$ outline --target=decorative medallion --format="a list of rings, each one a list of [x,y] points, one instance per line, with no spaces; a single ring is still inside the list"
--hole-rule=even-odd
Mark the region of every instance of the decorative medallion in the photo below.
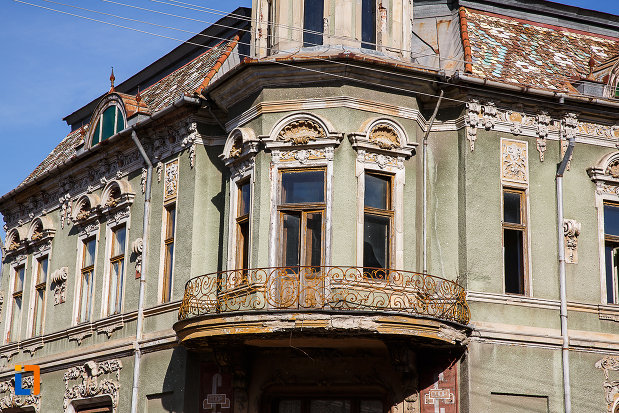
[[[179,168],[178,159],[173,160],[173,161],[166,163],[165,167],[164,184],[164,200],[169,201],[176,198],[178,190],[178,182]]]
[[[528,155],[527,142],[508,139],[501,139],[501,163],[502,179],[511,182],[528,183]]]
[[[306,144],[310,141],[314,141],[322,138],[326,138],[325,130],[316,122],[311,120],[304,119],[294,121],[285,126],[279,133],[278,138],[283,141],[292,143],[294,145],[299,145]]]
[[[618,159],[616,160],[615,160],[609,164],[605,173],[615,178],[619,179],[619,159]]]
[[[369,141],[375,144],[382,149],[391,149],[396,148],[401,146],[400,139],[395,129],[391,126],[387,124],[378,124],[373,127],[369,134]]]

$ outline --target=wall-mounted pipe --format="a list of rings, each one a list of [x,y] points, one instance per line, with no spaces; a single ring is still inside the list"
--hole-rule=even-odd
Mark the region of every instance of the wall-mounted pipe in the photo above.
[[[561,163],[557,166],[556,183],[557,205],[557,214],[559,269],[560,297],[560,311],[562,342],[562,366],[564,397],[564,409],[565,413],[571,413],[571,395],[569,365],[569,340],[567,318],[566,275],[565,249],[564,246],[564,225],[563,202],[563,176],[569,160],[572,154],[575,141],[575,137],[569,138],[569,143]]]
[[[441,90],[436,106],[428,124],[427,130],[424,135],[422,153],[423,161],[423,209],[422,216],[423,214],[422,233],[422,245],[423,273],[427,275],[427,200],[427,150],[428,138],[432,128],[444,94],[444,90]]]
[[[140,342],[143,336],[143,329],[144,309],[145,287],[146,281],[145,277],[148,261],[148,254],[149,248],[148,244],[149,234],[149,223],[151,196],[151,185],[153,165],[140,142],[134,127],[133,128],[131,134],[132,139],[147,166],[147,173],[145,191],[142,239],[143,240],[142,255],[142,260],[140,273],[139,296],[136,335],[134,343],[134,364],[133,385],[131,405],[131,413],[137,413],[139,396],[140,365],[141,359],[141,355]]]

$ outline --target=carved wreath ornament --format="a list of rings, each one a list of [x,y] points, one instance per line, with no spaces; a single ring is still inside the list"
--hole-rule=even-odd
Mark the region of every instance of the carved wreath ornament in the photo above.
[[[295,145],[299,145],[306,144],[310,141],[314,141],[318,139],[326,137],[324,130],[318,123],[310,120],[298,120],[290,123],[281,130],[279,134],[279,139],[285,142],[289,142]]]
[[[94,361],[88,361],[84,365],[69,368],[64,375],[65,390],[63,406],[65,411],[73,400],[80,399],[89,398],[102,395],[109,395],[112,400],[113,411],[117,412],[120,386],[120,371],[122,368],[122,364],[120,360],[115,359],[98,363]],[[101,376],[111,374],[115,373],[116,380],[105,378],[101,379]],[[70,386],[68,382],[81,379],[81,383]]]

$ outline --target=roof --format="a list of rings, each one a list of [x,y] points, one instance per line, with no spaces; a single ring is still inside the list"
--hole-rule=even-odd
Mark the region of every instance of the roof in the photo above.
[[[541,88],[556,91],[576,92],[569,80],[584,78],[590,74],[590,60],[601,62],[619,55],[619,39],[562,27],[554,26],[461,7],[460,14],[462,38],[465,49],[465,61],[472,62],[472,65],[466,65],[466,71],[480,77],[498,81]]]
[[[125,104],[128,116],[136,113],[139,106],[141,113],[154,113],[170,105],[181,95],[191,95],[207,86],[214,75],[213,71],[218,71],[224,62],[238,44],[239,36],[237,35],[231,39],[221,42],[212,48],[206,51],[141,92],[141,100],[132,95],[123,94],[111,90],[110,93],[115,93],[121,97]],[[84,142],[84,138],[88,125],[86,125],[69,133],[54,149],[16,189],[26,186],[51,170],[67,162],[76,156],[76,148]]]

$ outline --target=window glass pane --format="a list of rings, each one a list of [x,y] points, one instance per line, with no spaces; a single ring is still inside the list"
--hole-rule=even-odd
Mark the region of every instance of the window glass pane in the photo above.
[[[350,401],[346,400],[312,400],[310,403],[310,413],[349,413],[351,410],[351,405]]]
[[[100,121],[97,121],[97,122],[94,133],[93,132],[92,145],[99,143],[100,139],[101,125]]]
[[[123,116],[121,111],[118,107],[117,109],[116,120],[116,128],[115,133],[117,133],[121,131],[125,128],[125,124]]]
[[[9,341],[14,341],[18,338],[17,334],[19,327],[19,323],[21,319],[22,298],[22,296],[14,297],[12,312],[11,326],[10,331],[10,337]]]
[[[15,280],[15,287],[14,292],[19,292],[23,291],[23,287],[25,271],[25,266],[21,266],[16,269]]]
[[[323,44],[323,36],[322,36],[324,25],[323,19],[324,9],[324,0],[305,0],[304,5],[304,32],[303,37],[304,47],[309,47]]]
[[[376,49],[375,42],[376,44],[376,0],[362,0],[362,48],[372,49]]]
[[[104,111],[103,116],[102,128],[101,141],[102,141],[114,135],[114,130],[116,121],[115,117],[116,113],[116,106],[110,106]]]
[[[166,230],[166,239],[174,238],[175,222],[176,211],[174,205],[167,207],[166,212],[167,217]]]
[[[279,413],[301,413],[301,407],[302,403],[301,400],[283,400],[279,402],[279,407],[277,411]]]
[[[521,194],[519,193],[505,191],[503,195],[504,195],[504,222],[519,224],[521,223]]]
[[[84,246],[85,250],[84,261],[82,268],[84,268],[95,265],[94,264],[95,252],[95,239],[87,240]]]
[[[619,263],[618,255],[619,251],[619,244],[616,243],[606,242],[605,249],[606,278],[607,303],[617,303],[617,297],[615,297],[615,291],[617,284],[619,281],[619,273],[618,269]]]
[[[33,336],[37,336],[42,334],[43,314],[44,309],[44,305],[45,289],[41,288],[36,290],[36,294],[35,298],[36,302],[35,307],[35,318],[34,325]]]
[[[365,214],[364,231],[364,267],[383,268],[388,268],[389,264],[389,259],[388,255],[389,251],[390,223],[390,218],[387,217]]]
[[[378,400],[362,400],[360,403],[360,413],[382,413],[384,412],[382,402]]]
[[[505,289],[506,293],[519,294],[524,294],[524,265],[523,236],[523,232],[519,230],[504,229],[504,254],[505,276]]]
[[[247,269],[249,265],[248,260],[249,238],[249,224],[247,221],[239,224],[239,241],[238,246],[239,250],[238,259],[237,269]]]
[[[321,264],[322,253],[321,249],[322,243],[322,213],[309,213],[306,218],[307,222],[306,239],[306,254],[305,265],[316,266],[320,266]]]
[[[284,214],[283,217],[283,261],[282,265],[294,267],[299,265],[300,232],[300,215]]]
[[[114,257],[124,254],[125,249],[126,231],[125,226],[119,228],[114,231],[114,249],[112,255]]]
[[[324,171],[290,172],[282,173],[282,203],[299,203],[324,202]]]
[[[605,234],[614,235],[619,236],[619,206],[608,204],[604,204],[604,230]]]
[[[121,305],[123,280],[123,259],[112,263],[112,271],[110,283],[109,310],[109,314],[119,313],[121,309]]]
[[[365,189],[364,202],[366,207],[370,207],[382,209],[389,209],[390,185],[390,181],[389,177],[370,174],[365,174]]]
[[[250,206],[250,186],[248,181],[239,187],[239,192],[240,196],[239,203],[239,216],[241,216],[249,214]]]
[[[165,260],[164,277],[163,298],[164,303],[170,300],[171,294],[171,281],[173,268],[173,264],[174,244],[170,243],[165,245]]]
[[[81,322],[90,321],[90,314],[92,291],[92,271],[87,271],[82,274],[82,278],[80,306],[80,317],[79,321]]]
[[[38,261],[38,279],[37,284],[45,283],[47,278],[48,266],[48,259],[49,258],[45,257]]]

